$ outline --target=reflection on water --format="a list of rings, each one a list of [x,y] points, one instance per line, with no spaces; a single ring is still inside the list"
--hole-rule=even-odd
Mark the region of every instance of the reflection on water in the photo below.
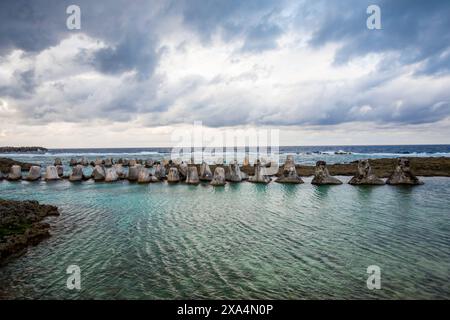
[[[60,181],[54,183],[0,182],[0,197],[12,199],[32,199],[59,206],[62,216],[49,219],[52,226],[52,236],[17,259],[0,268],[0,296],[15,298],[95,298],[120,299],[214,298],[218,299],[261,298],[297,299],[306,298],[449,298],[448,275],[450,264],[450,218],[448,214],[450,178],[424,178],[426,185],[406,189],[389,186],[369,187],[354,187],[345,183],[339,186],[312,186],[308,177],[302,185],[239,183],[215,188],[206,183],[195,186],[161,183],[142,185],[125,181],[110,184],[88,181],[76,184]],[[71,264],[79,265],[82,272],[82,291],[76,292],[66,290],[66,267]],[[382,291],[369,291],[366,287],[366,268],[374,263],[382,268]]]

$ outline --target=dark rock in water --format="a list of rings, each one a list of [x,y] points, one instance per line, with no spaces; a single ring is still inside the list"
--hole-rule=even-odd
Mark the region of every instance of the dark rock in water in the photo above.
[[[4,177],[2,172],[0,170],[0,181],[3,180]]]
[[[44,153],[48,151],[48,149],[41,147],[34,146],[28,147],[12,147],[9,146],[5,147],[0,147],[0,153]]]
[[[96,165],[92,173],[92,178],[96,181],[101,181],[105,180],[105,176],[106,174],[103,166],[99,165]]]
[[[410,166],[410,160],[403,158],[399,158],[397,164],[397,165],[394,171],[391,176],[387,179],[386,183],[392,185],[420,185],[424,183],[418,179],[411,171]]]
[[[180,181],[180,178],[178,170],[176,167],[170,167],[169,170],[167,177],[167,181],[170,183],[175,183]]]
[[[34,181],[42,179],[41,178],[41,168],[38,166],[32,166],[30,169],[27,177],[26,180],[30,181]]]
[[[299,184],[304,183],[304,182],[298,174],[297,175],[294,159],[292,155],[288,155],[284,164],[282,174],[281,176],[277,178],[276,182],[281,183],[286,183]]]
[[[83,167],[84,166],[79,165],[75,165],[77,166],[73,167],[71,175],[69,177],[69,181],[73,182],[80,181],[84,180]]]
[[[45,176],[45,180],[48,181],[59,180],[60,178],[58,174],[58,171],[56,166],[47,166]]]
[[[9,173],[10,169],[13,165],[17,165],[21,167],[22,170],[27,171],[31,168],[31,166],[35,165],[39,166],[38,164],[30,163],[26,163],[7,158],[0,158],[0,170],[3,174],[4,178],[7,178],[7,173]]]
[[[216,186],[223,186],[226,184],[225,171],[223,167],[216,167],[214,173],[214,175],[210,183],[211,185]]]
[[[17,165],[13,165],[10,169],[10,171],[7,177],[9,181],[16,181],[22,179],[22,176],[21,167]]]
[[[197,167],[194,165],[188,167],[186,181],[187,184],[197,184],[201,181],[199,179]]]
[[[317,185],[337,185],[342,184],[342,181],[330,175],[326,166],[326,162],[324,161],[317,161],[316,164],[315,170],[314,177],[311,183]]]
[[[213,175],[209,166],[206,162],[203,162],[200,168],[200,175],[199,179],[202,181],[210,181],[213,179]]]
[[[62,165],[62,160],[60,158],[56,158],[54,162],[54,166]]]
[[[242,177],[242,173],[241,173],[239,165],[235,159],[229,166],[229,170],[227,175],[226,176],[226,180],[233,182],[240,182],[243,180]]]
[[[358,174],[353,177],[349,182],[349,184],[354,185],[384,185],[385,183],[384,181],[372,173],[371,168],[369,161],[370,160],[359,160],[358,163]]]
[[[36,201],[13,201],[0,199],[0,264],[6,262],[6,258],[21,252],[29,245],[35,245],[44,239],[50,236],[49,230],[50,228],[49,224],[40,222],[47,216],[55,216],[59,215],[57,207],[46,205],[41,205]]]
[[[157,162],[155,169],[154,176],[159,179],[161,180],[165,178],[166,178],[166,172],[165,168],[162,164],[158,163]]]
[[[264,183],[266,184],[270,182],[271,180],[271,178],[267,175],[266,174],[265,168],[261,163],[259,159],[258,159],[255,164],[254,167],[254,175],[249,177],[249,182],[258,183]]]

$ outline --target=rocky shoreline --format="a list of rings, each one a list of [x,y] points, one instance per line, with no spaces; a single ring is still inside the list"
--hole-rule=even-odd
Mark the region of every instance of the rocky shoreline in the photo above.
[[[42,205],[35,201],[17,201],[0,199],[0,265],[4,263],[11,257],[19,255],[30,245],[36,245],[44,239],[50,236],[49,230],[51,225],[41,221],[48,216],[58,216],[59,212],[57,207],[49,205]]]
[[[44,153],[48,151],[48,149],[41,147],[34,146],[28,147],[16,147],[7,146],[3,147],[0,147],[0,153]]]

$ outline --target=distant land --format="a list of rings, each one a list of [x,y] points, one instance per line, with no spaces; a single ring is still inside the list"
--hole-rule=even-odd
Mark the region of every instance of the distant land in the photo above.
[[[16,147],[7,146],[3,147],[0,147],[0,153],[13,153],[38,152],[46,152],[49,150],[48,149],[41,147],[34,146],[28,147]]]

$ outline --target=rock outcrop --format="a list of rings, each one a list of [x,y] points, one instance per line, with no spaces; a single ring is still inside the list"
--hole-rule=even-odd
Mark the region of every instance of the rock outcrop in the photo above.
[[[170,183],[175,183],[180,181],[180,176],[177,168],[175,167],[170,167],[169,170],[167,177],[167,181]]]
[[[354,185],[384,185],[385,183],[384,181],[372,173],[371,167],[368,159],[365,160],[359,160],[358,163],[358,174],[353,177],[349,182],[349,184]]]
[[[197,167],[194,165],[192,165],[188,167],[186,181],[187,184],[197,184],[201,181],[199,179]]]
[[[242,173],[241,173],[239,165],[235,159],[229,166],[229,170],[227,176],[226,175],[226,180],[233,182],[241,182],[242,180]]]
[[[45,179],[46,181],[50,181],[59,180],[60,178],[58,174],[58,171],[56,166],[47,166],[46,168]]]
[[[216,167],[214,173],[214,175],[210,183],[211,185],[216,186],[224,186],[226,183],[225,171],[223,167]]]
[[[14,166],[11,166],[8,176],[7,175],[8,180],[12,181],[16,181],[22,179],[22,174],[21,167],[17,165],[12,165]]]
[[[213,179],[213,175],[209,166],[206,162],[202,162],[202,164],[200,168],[200,175],[199,179],[202,181],[210,181]]]
[[[337,185],[342,184],[342,181],[330,175],[328,170],[326,166],[326,162],[324,161],[317,161],[316,164],[314,176],[311,183],[317,185]]]
[[[110,167],[105,169],[105,182],[114,182],[118,180],[119,178],[115,168],[114,167]]]
[[[34,181],[42,179],[41,178],[41,168],[38,166],[32,166],[30,169],[27,177],[26,180],[30,181]]]
[[[79,165],[76,165],[76,166],[72,168],[72,172],[69,177],[69,181],[74,182],[78,181],[82,181],[84,178],[83,170],[83,166]]]
[[[394,171],[391,175],[387,180],[386,183],[392,185],[420,185],[424,183],[418,179],[411,171],[410,164],[410,160],[403,158],[399,158]]]
[[[46,205],[41,205],[36,201],[18,201],[4,200],[0,199],[0,264],[4,263],[8,257],[15,255],[21,252],[29,245],[36,245],[42,240],[50,236],[49,230],[51,226],[47,223],[42,223],[41,220],[48,216],[55,216],[59,215],[57,207]]]
[[[297,173],[293,156],[292,155],[288,155],[283,166],[282,174],[281,176],[277,178],[276,182],[281,183],[287,183],[298,184],[305,183]]]
[[[258,160],[257,160],[254,166],[254,175],[249,177],[249,182],[258,183],[264,183],[266,184],[270,182],[272,180],[271,179],[266,173],[264,166],[262,166],[260,161]]]
[[[106,175],[104,167],[100,165],[95,165],[94,169],[92,173],[92,178],[96,181],[104,181],[105,179],[105,175]]]

